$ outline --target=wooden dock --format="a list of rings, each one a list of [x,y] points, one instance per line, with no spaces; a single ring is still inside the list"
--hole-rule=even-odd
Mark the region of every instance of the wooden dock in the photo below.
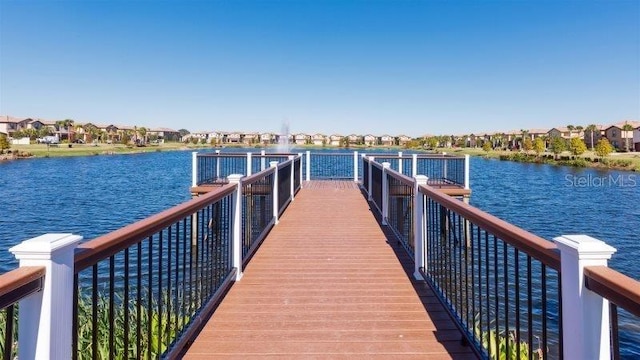
[[[307,182],[277,225],[273,229],[245,269],[243,278],[234,285],[186,353],[184,359],[245,358],[298,359],[305,358],[346,359],[360,358],[373,359],[408,358],[423,359],[477,359],[471,349],[461,344],[462,336],[428,286],[411,278],[413,266],[403,249],[398,246],[396,239],[385,233],[374,216],[365,198],[354,182]]]

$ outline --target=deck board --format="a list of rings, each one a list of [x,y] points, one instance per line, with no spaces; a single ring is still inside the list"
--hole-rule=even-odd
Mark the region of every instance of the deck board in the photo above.
[[[461,335],[429,287],[424,283],[410,279],[410,260],[390,235],[385,233],[372,213],[367,202],[354,182],[311,182],[306,184],[246,267],[243,278],[233,286],[186,353],[184,359],[235,358],[239,359],[262,358],[284,359],[317,358],[344,359],[349,358],[384,359],[400,357],[410,359],[476,359],[470,348],[461,345]]]

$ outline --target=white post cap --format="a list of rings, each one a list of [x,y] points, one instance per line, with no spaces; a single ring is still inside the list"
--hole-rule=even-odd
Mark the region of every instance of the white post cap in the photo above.
[[[27,240],[10,248],[9,250],[18,260],[27,259],[39,259],[43,260],[50,259],[52,253],[66,248],[70,246],[74,246],[81,241],[84,237],[68,233],[49,233],[33,238]]]
[[[239,174],[232,174],[227,177],[229,182],[232,183],[239,183],[243,175]]]
[[[419,185],[426,185],[428,180],[428,177],[424,175],[416,175],[415,178],[416,183]]]
[[[553,239],[563,254],[572,254],[579,259],[593,259],[608,260],[617,250],[613,247],[600,240],[594,238],[587,235],[563,235]]]

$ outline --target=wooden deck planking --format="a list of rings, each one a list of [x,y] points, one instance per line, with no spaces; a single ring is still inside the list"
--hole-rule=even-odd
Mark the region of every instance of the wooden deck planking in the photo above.
[[[410,259],[391,237],[381,229],[368,204],[354,182],[313,182],[306,184],[249,263],[241,280],[234,285],[186,353],[185,359],[238,358],[265,358],[284,359],[317,358],[344,359],[348,358],[387,359],[396,357],[430,359],[476,359],[471,349],[461,345],[461,335],[427,284],[410,279]]]

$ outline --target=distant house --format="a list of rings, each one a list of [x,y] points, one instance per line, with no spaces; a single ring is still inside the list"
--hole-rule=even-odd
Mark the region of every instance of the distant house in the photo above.
[[[242,143],[249,145],[254,144],[256,144],[260,142],[260,135],[257,133],[244,133],[242,139]]]
[[[585,130],[584,133],[584,141],[588,148],[594,148],[597,143],[604,137],[605,137],[606,126],[602,125],[596,125],[596,129],[595,131]],[[593,143],[592,141],[593,138]]]
[[[537,138],[542,138],[548,135],[549,129],[537,129],[533,128],[535,129],[529,129],[528,131],[529,137],[532,141],[536,139]]]
[[[260,143],[264,144],[262,145],[267,145],[272,144],[276,142],[276,137],[274,134],[267,132],[265,132],[260,134]]]
[[[566,127],[557,127],[550,129],[547,133],[548,137],[550,138],[559,137],[564,139],[579,138],[583,138],[584,134],[584,130],[570,130]]]
[[[397,137],[397,142],[399,146],[403,146],[410,142],[412,139],[411,137],[404,135],[400,135],[398,136]]]
[[[360,145],[363,143],[363,139],[362,136],[354,134],[351,134],[347,136],[347,138],[350,146],[351,145]]]
[[[224,142],[228,143],[233,144],[238,144],[242,142],[242,140],[243,134],[239,132],[230,132],[232,133],[228,133],[225,139],[226,141]]]
[[[20,118],[8,116],[0,116],[0,132],[10,137],[12,137],[15,132],[26,129],[29,123],[33,119],[29,118]]]
[[[635,129],[640,126],[640,121],[624,121],[608,126],[605,130],[604,136],[608,139],[612,146],[618,150],[626,150],[627,143],[628,141],[630,149],[635,147],[633,138],[634,136],[634,131],[625,131],[621,129],[628,124],[632,126]]]
[[[343,136],[339,134],[332,134],[330,137],[330,145],[333,146],[340,146]]]
[[[295,134],[294,139],[295,144],[298,145],[303,145],[308,144],[310,140],[310,136],[304,133],[297,133],[299,134]]]
[[[322,145],[326,145],[326,137],[324,134],[316,133],[311,138],[312,143],[319,146]]]
[[[395,138],[389,135],[385,135],[387,134],[380,136],[380,144],[384,146],[391,146],[395,145]]]
[[[375,136],[371,134],[368,134],[364,136],[364,144],[367,146],[374,146],[378,145],[378,137]]]
[[[153,135],[157,137],[158,142],[162,143],[166,141],[178,141],[180,138],[180,132],[176,130],[170,128],[166,128],[160,127],[162,128],[153,128],[148,131],[149,135]],[[213,134],[218,135],[215,131]]]
[[[640,126],[639,126],[634,130],[633,135],[634,150],[640,153]]]

